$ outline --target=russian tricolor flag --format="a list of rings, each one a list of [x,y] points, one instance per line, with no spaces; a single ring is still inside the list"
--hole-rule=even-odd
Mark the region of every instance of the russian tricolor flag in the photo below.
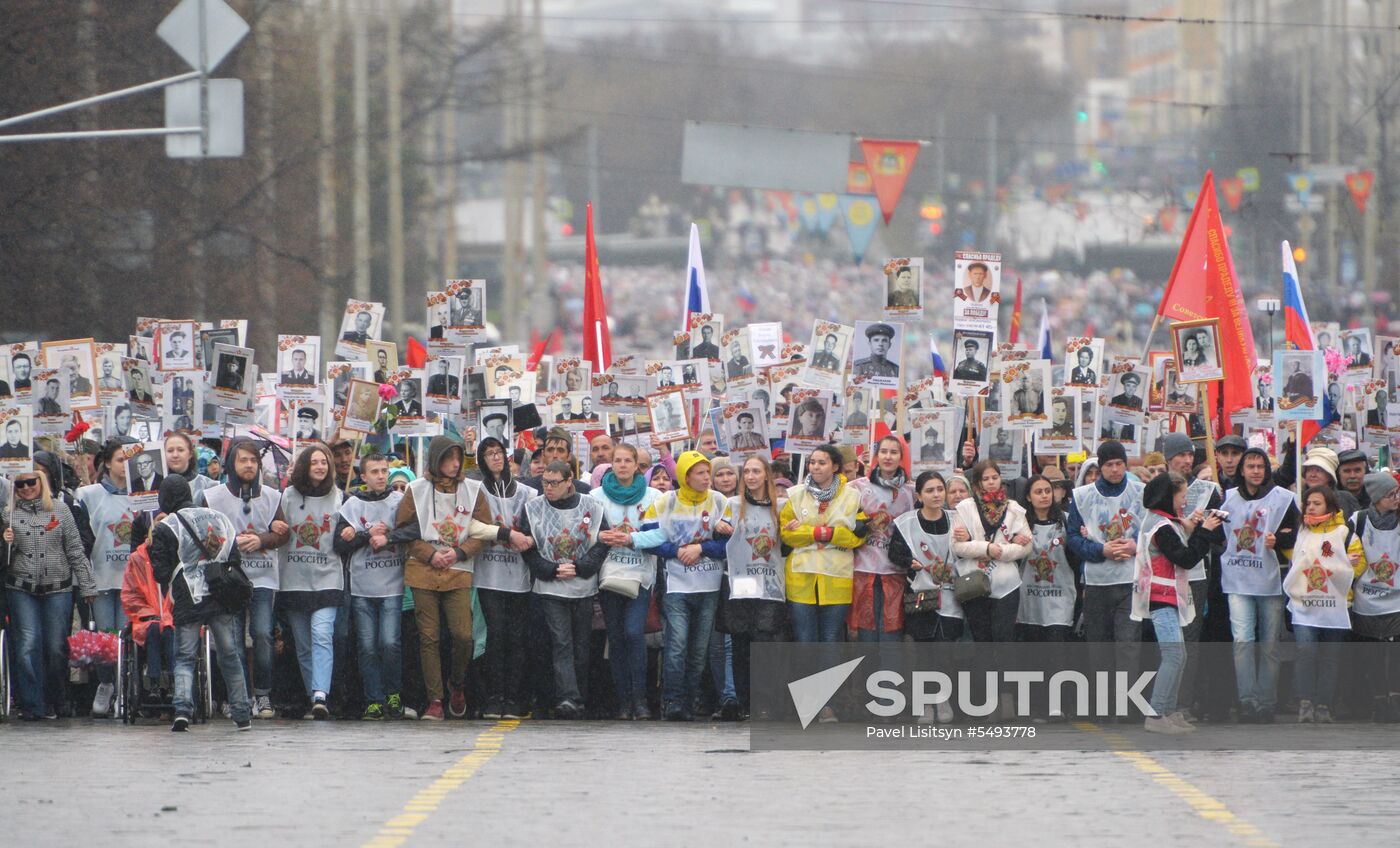
[[[1053,352],[1051,346],[1047,301],[1042,297],[1041,308],[1041,320],[1037,344],[1045,361],[1053,362]]]
[[[936,337],[930,334],[930,349],[932,364],[934,371],[934,376],[941,377],[946,379],[948,375],[948,371],[944,362],[939,353]]]
[[[690,233],[685,302],[682,312],[682,321],[680,332],[686,333],[690,332],[690,315],[711,312],[701,249],[698,226],[693,222]]]
[[[1282,244],[1283,294],[1283,307],[1285,323],[1285,339],[1287,346],[1293,349],[1311,351],[1317,349],[1316,340],[1302,295],[1298,272],[1289,242],[1285,240]],[[1304,420],[1300,422],[1300,441],[1302,448],[1306,446],[1325,424],[1329,423],[1336,417],[1328,393],[1323,391],[1323,416],[1321,420]]]

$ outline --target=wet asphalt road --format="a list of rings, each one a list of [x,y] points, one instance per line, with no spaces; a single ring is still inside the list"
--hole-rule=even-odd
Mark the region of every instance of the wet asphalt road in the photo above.
[[[236,845],[563,845],[795,845],[944,844],[1121,845],[1146,838],[1163,845],[1394,845],[1397,819],[1385,799],[1397,773],[1394,753],[1375,747],[1376,734],[1399,731],[1362,725],[1256,728],[1208,727],[1195,737],[1225,751],[1155,750],[1143,733],[1058,727],[1049,730],[1064,748],[1072,736],[1092,750],[960,751],[750,751],[748,725],[579,722],[318,723],[291,721],[258,722],[251,733],[238,734],[223,720],[176,737],[162,723],[136,727],[79,719],[55,722],[0,725],[0,844],[17,846]],[[1306,750],[1230,751],[1229,733],[1301,734]]]

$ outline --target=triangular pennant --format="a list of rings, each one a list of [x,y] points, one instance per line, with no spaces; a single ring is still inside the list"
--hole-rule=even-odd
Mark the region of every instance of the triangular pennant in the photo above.
[[[848,238],[851,246],[855,263],[860,264],[870,244],[876,225],[875,208],[868,195],[860,195],[842,194],[838,200],[845,221]]]
[[[1353,172],[1345,175],[1345,182],[1360,213],[1365,214],[1369,195],[1374,181],[1374,171],[1366,170],[1367,171]]]
[[[854,194],[873,194],[873,185],[869,169],[864,162],[848,162],[847,193]]]
[[[863,139],[861,145],[866,165],[869,170],[874,190],[878,200],[885,224],[889,224],[916,161],[920,146],[918,141]]]

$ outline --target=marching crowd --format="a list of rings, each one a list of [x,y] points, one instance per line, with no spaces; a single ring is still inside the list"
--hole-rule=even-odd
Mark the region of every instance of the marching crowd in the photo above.
[[[1288,626],[1299,649],[1291,688],[1299,722],[1330,722],[1337,713],[1338,648],[1345,639],[1390,643],[1400,636],[1400,593],[1393,581],[1400,554],[1400,476],[1369,466],[1365,453],[1313,448],[1297,468],[1274,469],[1267,453],[1231,435],[1215,443],[1215,468],[1186,434],[1168,434],[1161,453],[1131,467],[1122,445],[1110,439],[1075,467],[1052,465],[1012,480],[966,443],[956,473],[910,476],[907,443],[895,434],[879,439],[868,458],[831,444],[807,454],[799,481],[786,454],[730,459],[707,430],[675,457],[592,433],[585,480],[570,432],[549,428],[531,452],[488,436],[472,449],[450,435],[432,437],[419,479],[398,456],[356,453],[351,442],[303,444],[282,481],[266,471],[258,440],[237,436],[215,450],[178,433],[163,440],[167,470],[154,513],[130,509],[123,443],[110,439],[95,458],[95,483],[77,487],[75,470],[46,450],[3,487],[6,596],[18,714],[33,721],[74,713],[66,647],[78,601],[81,619],[111,632],[128,626],[141,651],[145,686],[169,695],[176,732],[195,718],[195,662],[202,631],[212,642],[225,712],[240,730],[279,715],[317,719],[354,714],[365,720],[529,717],[691,720],[699,715],[735,721],[748,715],[751,645],[766,641],[1084,641],[1135,646],[1150,632],[1162,654],[1145,728],[1165,734],[1189,733],[1195,720],[1271,723],[1281,708],[1278,654],[1272,651]],[[1372,702],[1346,705],[1351,718],[1400,721],[1400,651],[1367,672]],[[1235,642],[1234,668],[1201,668],[1191,650],[1200,641]],[[111,715],[116,671],[98,667],[91,715]],[[921,718],[934,723],[959,720],[947,703]]]

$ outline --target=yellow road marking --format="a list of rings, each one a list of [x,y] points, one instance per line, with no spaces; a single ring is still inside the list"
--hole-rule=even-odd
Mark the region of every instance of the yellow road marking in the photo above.
[[[407,801],[402,810],[384,823],[373,838],[363,843],[363,848],[397,848],[405,843],[419,826],[432,815],[447,796],[474,775],[477,769],[499,753],[506,734],[518,727],[521,721],[512,719],[498,721],[478,735],[471,750],[446,769],[430,784]]]
[[[1251,848],[1279,848],[1279,843],[1270,838],[1254,825],[1231,811],[1225,804],[1174,773],[1145,753],[1133,749],[1131,741],[1123,735],[1088,722],[1075,722],[1074,728],[1096,734],[1113,746],[1112,753],[1131,764],[1189,805],[1198,816],[1221,825],[1233,836]]]

